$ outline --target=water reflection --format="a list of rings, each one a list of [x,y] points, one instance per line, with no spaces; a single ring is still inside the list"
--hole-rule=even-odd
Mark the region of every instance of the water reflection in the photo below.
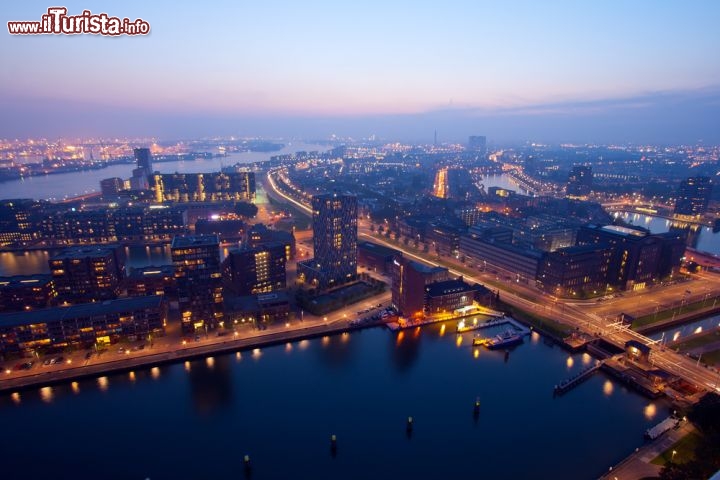
[[[193,404],[198,412],[202,414],[207,414],[229,406],[233,403],[233,394],[231,370],[231,361],[229,356],[221,356],[216,359],[212,357],[206,357],[205,362],[199,361],[193,362],[192,368],[187,374],[189,382]]]
[[[130,371],[128,375],[129,378],[131,382],[135,382],[136,378],[135,372],[134,371]]]
[[[40,395],[42,400],[46,403],[51,403],[53,399],[53,391],[52,387],[48,386],[40,388]]]
[[[613,383],[612,383],[609,379],[604,382],[603,387],[603,391],[604,395],[608,397],[612,395],[614,387]]]
[[[351,341],[349,333],[342,333],[344,334],[332,336],[322,349],[314,349],[322,364],[333,369],[339,369],[349,364],[355,355],[356,343]]]
[[[656,416],[657,410],[656,412],[656,407],[654,403],[651,403],[644,408],[644,415],[646,419],[651,420]]]
[[[108,377],[104,376],[97,378],[97,383],[101,391],[107,391],[109,384]]]
[[[21,400],[20,393],[16,392],[14,392],[11,394],[11,398],[13,402],[17,405],[19,405]]]
[[[571,357],[573,356],[568,356],[566,360],[566,363],[567,369],[571,369],[574,365],[574,359]]]
[[[591,355],[585,352],[582,356],[582,361],[583,365],[588,365],[591,363],[592,359]]]
[[[160,371],[159,367],[153,367],[151,370],[151,375],[153,379],[158,379],[160,376]]]
[[[80,391],[79,387],[79,383],[77,381],[73,381],[71,384],[71,387],[74,394],[78,394]]]
[[[412,336],[405,336],[405,331],[401,331],[396,334],[397,340],[391,335],[388,336],[389,339],[390,357],[397,372],[406,372],[414,365],[418,358],[420,353],[420,345],[422,340],[422,336],[418,337]]]

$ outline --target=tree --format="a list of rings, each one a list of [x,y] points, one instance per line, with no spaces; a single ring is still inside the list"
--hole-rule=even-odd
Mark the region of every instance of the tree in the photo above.
[[[239,216],[247,218],[252,218],[256,216],[258,212],[258,207],[252,203],[242,202],[238,202],[235,206],[235,213]]]

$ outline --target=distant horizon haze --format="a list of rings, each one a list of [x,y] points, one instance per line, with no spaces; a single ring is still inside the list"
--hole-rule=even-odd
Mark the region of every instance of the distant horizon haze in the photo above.
[[[469,135],[486,135],[489,141],[587,142],[594,143],[720,143],[720,64],[718,60],[720,3],[706,0],[684,5],[672,1],[536,2],[530,0],[423,2],[383,2],[376,0],[351,5],[328,1],[293,2],[277,0],[260,3],[217,1],[209,5],[187,1],[150,3],[133,0],[120,3],[89,0],[63,2],[71,15],[85,11],[146,20],[152,28],[148,36],[103,37],[98,35],[10,35],[5,27],[8,21],[39,20],[51,4],[30,0],[5,4],[0,14],[4,31],[0,36],[3,67],[0,71],[0,138],[76,136],[150,136],[180,138],[222,135],[319,138],[372,136],[402,141],[432,141],[435,130],[441,142],[465,142]]]

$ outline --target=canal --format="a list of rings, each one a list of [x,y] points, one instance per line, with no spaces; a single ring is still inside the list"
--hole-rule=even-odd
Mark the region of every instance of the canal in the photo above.
[[[472,332],[458,338],[451,324],[395,333],[380,328],[172,365],[0,396],[0,407],[5,433],[1,445],[5,478],[38,478],[53,475],[58,478],[159,479],[243,478],[242,457],[250,454],[253,478],[475,478],[512,479],[545,477],[571,480],[595,478],[642,444],[644,431],[667,416],[668,404],[640,396],[599,373],[562,397],[553,397],[553,386],[594,361],[588,354],[571,355],[534,334],[507,354],[471,347]],[[338,437],[337,457],[331,457],[330,435]],[[415,419],[411,435],[405,430],[408,415]],[[473,403],[480,398],[480,414],[474,419]]]

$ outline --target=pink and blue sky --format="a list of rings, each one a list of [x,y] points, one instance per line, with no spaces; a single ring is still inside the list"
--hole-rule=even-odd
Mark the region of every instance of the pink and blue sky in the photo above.
[[[431,139],[435,129],[443,141],[463,140],[468,134],[484,134],[499,140],[720,142],[720,28],[720,3],[713,0],[688,2],[654,0],[560,1],[274,1],[152,2],[133,0],[120,2],[74,1],[62,3],[72,15],[84,11],[148,20],[152,30],[148,36],[110,38],[91,35],[69,36],[12,36],[6,32],[7,20],[38,20],[51,4],[33,0],[4,2],[0,12],[4,32],[0,36],[0,109],[0,137],[118,135],[152,135],[166,137],[192,137],[217,134],[326,137],[332,134],[361,137],[370,135],[409,140]]]

